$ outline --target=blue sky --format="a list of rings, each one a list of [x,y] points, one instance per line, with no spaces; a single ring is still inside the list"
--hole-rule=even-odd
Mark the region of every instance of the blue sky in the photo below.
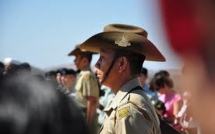
[[[73,58],[67,56],[67,53],[73,49],[75,45],[82,42],[94,34],[102,31],[104,26],[111,23],[120,23],[136,25],[144,28],[148,31],[150,40],[155,43],[167,59],[166,63],[147,62],[143,65],[151,69],[156,69],[175,68],[180,67],[177,59],[172,51],[168,47],[161,24],[160,23],[158,0],[75,0],[1,0],[0,5],[0,61],[7,57],[11,57],[14,59],[30,63],[35,66],[42,68],[64,64],[73,63]],[[97,61],[94,57],[93,64]]]

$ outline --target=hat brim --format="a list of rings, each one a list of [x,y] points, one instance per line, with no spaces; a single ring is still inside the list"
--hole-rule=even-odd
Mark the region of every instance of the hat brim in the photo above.
[[[69,55],[67,56],[75,56],[85,54],[97,54],[97,52],[94,52],[82,50],[80,48],[76,48],[67,54]]]
[[[166,61],[164,56],[161,53],[155,46],[153,43],[143,36],[132,33],[116,32],[102,32],[93,36],[88,39],[83,43],[80,46],[81,49],[86,51],[95,52],[99,53],[101,49],[111,48],[114,49],[122,49],[136,53],[144,55],[146,57],[145,60],[152,61]],[[116,43],[114,42],[122,38],[125,37],[131,45],[123,47],[116,44]]]

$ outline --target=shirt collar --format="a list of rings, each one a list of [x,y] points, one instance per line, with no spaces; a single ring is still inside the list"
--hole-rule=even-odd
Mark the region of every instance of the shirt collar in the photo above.
[[[112,108],[113,108],[115,109],[120,103],[128,93],[129,92],[134,88],[141,85],[138,79],[137,78],[133,78],[135,79],[132,79],[124,84],[117,93],[115,97],[113,99],[112,104]]]

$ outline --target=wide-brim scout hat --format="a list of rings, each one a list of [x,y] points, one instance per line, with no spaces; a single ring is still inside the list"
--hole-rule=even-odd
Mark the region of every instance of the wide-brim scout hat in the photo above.
[[[74,49],[70,52],[69,51],[68,56],[72,56],[83,55],[88,55],[97,54],[97,53],[89,51],[83,50],[80,49],[80,44],[78,45],[76,45]]]
[[[147,39],[147,32],[143,29],[139,27],[129,25],[119,24],[112,24],[105,26],[104,31],[105,32],[103,32],[96,34],[88,39],[83,43],[80,46],[81,50],[95,52],[100,52],[101,49],[111,48],[114,49],[123,50],[143,55],[147,58],[144,59],[151,61],[165,61],[164,57],[161,53],[155,46],[152,42]]]

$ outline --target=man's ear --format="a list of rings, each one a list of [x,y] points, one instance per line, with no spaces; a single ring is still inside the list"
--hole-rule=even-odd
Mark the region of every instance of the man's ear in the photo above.
[[[89,64],[89,62],[87,58],[85,57],[83,57],[82,61],[84,64],[85,65]]]
[[[119,65],[118,63],[119,71],[120,73],[125,71],[128,66],[128,61],[126,57],[121,57],[119,60]]]

